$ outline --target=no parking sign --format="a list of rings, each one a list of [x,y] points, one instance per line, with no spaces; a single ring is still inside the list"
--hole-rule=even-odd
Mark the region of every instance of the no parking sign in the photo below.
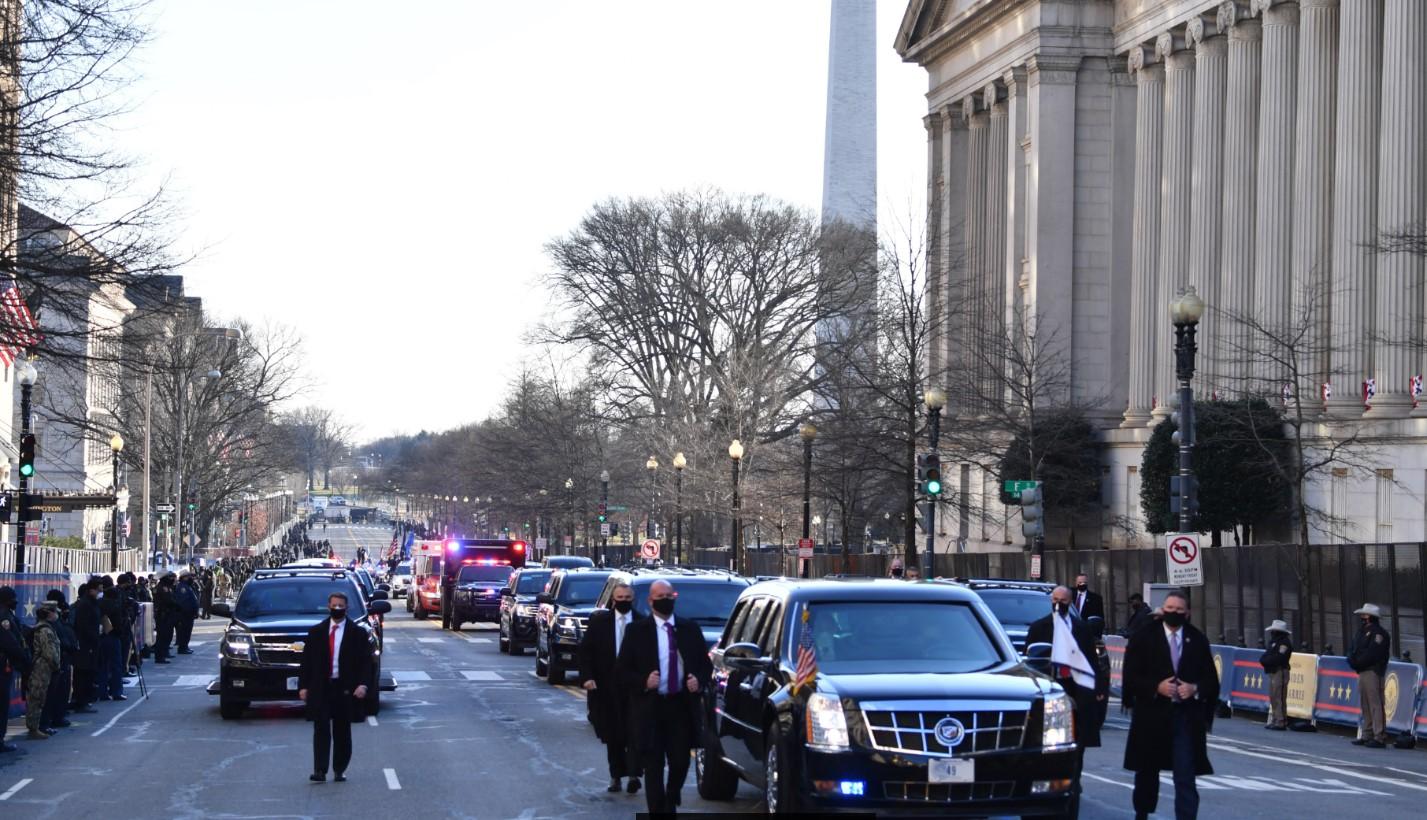
[[[1166,554],[1167,580],[1170,584],[1183,587],[1192,586],[1200,586],[1204,584],[1199,537],[1198,533],[1167,533],[1166,537]]]

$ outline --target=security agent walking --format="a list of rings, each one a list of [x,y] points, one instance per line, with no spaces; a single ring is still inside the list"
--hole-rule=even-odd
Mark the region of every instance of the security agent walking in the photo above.
[[[1073,613],[1082,620],[1087,620],[1091,617],[1105,618],[1103,596],[1088,589],[1088,575],[1080,572],[1076,577],[1076,585],[1072,601]]]
[[[578,649],[578,669],[583,688],[587,691],[596,734],[606,746],[610,781],[607,791],[612,793],[622,791],[621,778],[628,777],[627,791],[632,795],[640,789],[639,763],[630,746],[628,688],[619,685],[616,664],[629,626],[643,618],[633,611],[634,596],[631,586],[621,583],[613,589],[611,609],[600,610],[592,614]]]
[[[649,604],[654,617],[634,622],[627,629],[617,662],[619,675],[630,696],[635,747],[644,764],[647,805],[650,813],[675,814],[690,762],[690,750],[699,740],[701,694],[709,685],[713,671],[701,630],[692,622],[679,620],[674,616],[676,593],[670,582],[659,580],[650,585]]]
[[[1219,680],[1206,636],[1188,622],[1189,604],[1184,593],[1174,592],[1165,597],[1160,623],[1147,626],[1128,639],[1122,670],[1124,691],[1134,702],[1123,767],[1135,773],[1132,803],[1138,819],[1142,820],[1154,812],[1158,803],[1160,771],[1172,770],[1175,789],[1175,817],[1179,820],[1196,819],[1199,801],[1195,776],[1214,773],[1207,755],[1207,739],[1219,695]]]
[[[309,630],[303,651],[299,696],[307,705],[308,718],[314,721],[314,769],[309,779],[315,782],[325,782],[330,757],[335,782],[343,782],[352,754],[351,725],[354,715],[360,714],[357,703],[367,696],[367,683],[371,675],[371,653],[366,632],[347,617],[348,599],[343,593],[333,593],[328,599],[329,617]]]
[[[1269,714],[1264,729],[1282,731],[1287,729],[1286,703],[1291,659],[1293,653],[1290,628],[1282,619],[1276,619],[1266,630],[1266,647],[1259,663],[1268,677]]]
[[[1386,731],[1384,701],[1385,672],[1390,658],[1391,638],[1380,622],[1380,608],[1374,604],[1368,603],[1354,612],[1360,619],[1360,628],[1354,636],[1347,654],[1347,663],[1358,675],[1358,690],[1361,712],[1358,737],[1351,743],[1370,748],[1386,748],[1389,738]]]
[[[1100,746],[1101,711],[1099,705],[1108,695],[1109,675],[1096,663],[1095,634],[1088,624],[1071,614],[1072,591],[1064,586],[1057,586],[1052,593],[1052,612],[1028,626],[1027,645],[1038,643],[1052,644],[1052,675],[1071,698],[1074,705],[1076,743],[1079,757],[1083,763],[1084,748]]]

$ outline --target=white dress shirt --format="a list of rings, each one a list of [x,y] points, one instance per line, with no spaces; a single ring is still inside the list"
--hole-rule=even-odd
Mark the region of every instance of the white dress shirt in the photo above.
[[[669,644],[670,636],[665,625],[677,629],[673,614],[666,619],[656,614],[654,615],[658,652],[660,679],[659,694],[668,694],[670,687],[670,677],[672,673],[675,684],[675,691],[682,691],[682,671],[684,664],[681,657],[676,656],[676,667],[673,671],[669,669]]]
[[[614,632],[615,650],[615,656],[618,657],[622,644],[624,633],[626,628],[632,619],[632,613],[622,613],[615,612],[615,628]]]
[[[346,618],[336,624],[335,638],[332,633],[331,619],[328,620],[327,630],[329,644],[332,648],[330,662],[331,666],[330,673],[330,678],[336,680],[339,676],[339,665],[340,649],[344,635]]]

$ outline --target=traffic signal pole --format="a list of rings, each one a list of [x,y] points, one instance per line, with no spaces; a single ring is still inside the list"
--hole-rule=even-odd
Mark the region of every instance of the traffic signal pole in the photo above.
[[[941,489],[940,484],[940,468],[937,450],[939,443],[940,407],[929,407],[929,418],[930,448],[926,462],[929,469],[935,469],[936,492],[927,492],[926,568],[922,577],[929,580],[935,577],[935,567],[934,562],[936,530],[936,509]]]

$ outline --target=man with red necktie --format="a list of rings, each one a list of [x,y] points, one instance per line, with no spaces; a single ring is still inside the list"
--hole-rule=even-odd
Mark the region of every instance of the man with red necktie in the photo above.
[[[310,781],[325,782],[330,757],[335,782],[343,782],[352,754],[351,727],[353,716],[362,714],[357,703],[366,697],[371,673],[371,655],[367,632],[347,617],[348,599],[343,593],[334,593],[328,598],[329,617],[309,630],[303,652],[299,696],[307,705],[308,716],[314,723],[314,768]]]

